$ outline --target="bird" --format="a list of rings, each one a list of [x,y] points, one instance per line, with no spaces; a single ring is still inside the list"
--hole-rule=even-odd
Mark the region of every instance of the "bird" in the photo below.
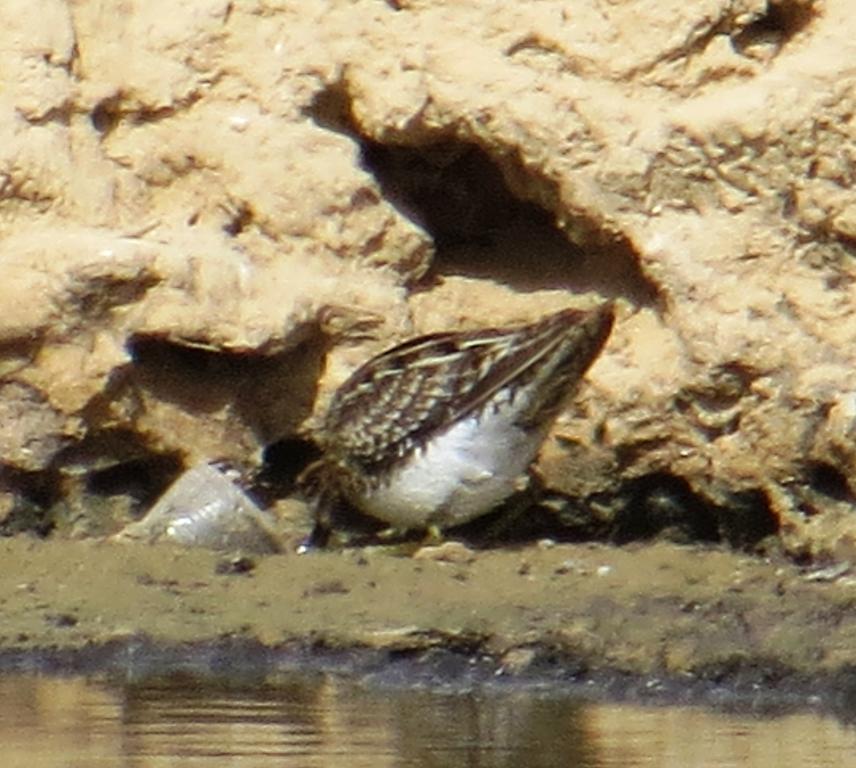
[[[610,300],[591,310],[564,309],[527,324],[428,334],[400,343],[365,362],[337,389],[314,436],[321,455],[298,479],[298,485],[315,510],[315,527],[301,550],[326,545],[331,531],[333,510],[342,502],[402,533],[420,530],[437,534],[490,512],[517,492],[558,414],[605,345],[614,323],[614,303]]]

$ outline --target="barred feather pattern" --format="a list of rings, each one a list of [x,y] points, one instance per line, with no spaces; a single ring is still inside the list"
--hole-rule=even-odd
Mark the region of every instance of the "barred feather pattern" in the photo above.
[[[432,437],[465,417],[483,412],[487,408],[514,408],[514,423],[525,429],[537,429],[550,422],[602,349],[613,325],[613,307],[611,301],[592,311],[562,310],[532,324],[464,332],[431,334],[407,341],[367,361],[340,387],[333,399],[318,436],[327,468],[357,483],[382,481],[383,475],[424,446]]]

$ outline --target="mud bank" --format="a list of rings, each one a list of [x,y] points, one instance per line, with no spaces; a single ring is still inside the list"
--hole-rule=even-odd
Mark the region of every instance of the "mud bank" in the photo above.
[[[13,2],[0,41],[5,80],[0,99],[0,532],[1,646],[11,653],[130,645],[142,636],[161,648],[236,639],[267,648],[371,649],[382,654],[420,654],[443,648],[484,656],[509,676],[558,660],[561,670],[722,680],[755,671],[760,682],[841,675],[854,663],[854,580],[810,581],[795,563],[856,563],[856,344],[856,111],[853,67],[856,18],[846,0],[577,3],[307,2],[205,0],[178,11],[164,0],[128,4],[121,15],[92,0]],[[276,481],[266,502],[280,518],[331,394],[366,358],[416,334],[527,321],[567,306],[593,307],[608,299],[616,301],[616,328],[573,405],[560,416],[536,464],[561,526],[622,544],[678,527],[691,548],[643,544],[504,548],[452,563],[396,557],[376,548],[237,561],[210,553],[96,541],[139,519],[186,468],[219,458]],[[748,549],[769,538],[788,556],[774,562],[707,547],[721,542]]]
[[[471,562],[447,562],[399,557],[378,548],[240,560],[206,551],[101,542],[41,542],[19,538],[2,542],[0,662],[7,669],[49,668],[92,672],[120,668],[123,674],[153,674],[198,647],[196,666],[228,676],[271,673],[278,658],[309,666],[334,659],[353,668],[394,677],[399,661],[420,662],[423,681],[458,682],[477,676],[522,679],[600,680],[615,692],[708,691],[714,686],[755,695],[820,695],[846,701],[856,657],[856,579],[727,552],[656,544],[619,548],[590,545],[529,546],[515,550],[477,552]]]

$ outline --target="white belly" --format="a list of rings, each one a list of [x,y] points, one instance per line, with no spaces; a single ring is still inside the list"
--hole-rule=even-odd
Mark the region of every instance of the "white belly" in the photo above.
[[[457,423],[444,432],[434,436],[425,448],[417,452],[394,471],[388,481],[366,495],[350,500],[362,511],[401,529],[419,528],[433,525],[448,527],[464,523],[490,511],[518,489],[518,482],[532,462],[544,437],[544,430],[526,433],[509,423],[507,416],[488,408],[479,421],[473,416]]]

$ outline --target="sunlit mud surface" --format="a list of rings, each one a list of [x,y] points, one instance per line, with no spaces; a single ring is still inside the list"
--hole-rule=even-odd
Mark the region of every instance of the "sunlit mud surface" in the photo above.
[[[856,729],[814,714],[767,716],[725,713],[694,707],[650,707],[585,703],[568,695],[535,690],[444,692],[359,685],[327,675],[300,674],[280,680],[277,685],[233,686],[189,679],[131,684],[72,678],[7,677],[0,680],[0,739],[5,767],[50,768],[73,765],[188,766],[219,764],[242,766],[360,767],[466,765],[486,768],[520,766],[577,766],[587,768],[647,766],[724,768],[728,766],[856,766]]]
[[[655,544],[641,546],[553,545],[478,551],[452,561],[416,558],[379,547],[315,553],[241,557],[173,546],[85,541],[38,541],[21,537],[0,541],[0,670],[45,672],[39,655],[49,651],[48,671],[94,673],[109,660],[97,655],[105,647],[112,667],[124,670],[146,662],[138,650],[219,648],[209,661],[200,656],[200,668],[233,669],[244,662],[265,676],[279,665],[274,656],[285,651],[375,654],[384,669],[395,659],[430,660],[422,666],[441,679],[450,675],[432,665],[431,654],[447,652],[485,662],[491,675],[579,680],[601,673],[624,675],[644,684],[651,679],[718,685],[745,691],[803,692],[856,701],[856,615],[853,611],[856,583],[849,571],[800,568],[785,559],[761,559],[721,549]]]

